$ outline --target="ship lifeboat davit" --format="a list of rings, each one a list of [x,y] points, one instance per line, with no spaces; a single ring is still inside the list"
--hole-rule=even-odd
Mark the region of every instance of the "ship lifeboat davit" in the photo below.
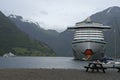
[[[90,49],[86,49],[86,51],[84,53],[86,57],[86,60],[89,60],[93,54],[93,51]]]

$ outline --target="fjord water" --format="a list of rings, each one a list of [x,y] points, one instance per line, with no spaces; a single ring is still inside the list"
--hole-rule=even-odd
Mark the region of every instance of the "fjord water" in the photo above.
[[[37,68],[37,69],[41,68],[45,68],[52,69],[50,68],[65,69],[83,69],[84,65],[88,64],[86,63],[88,62],[81,61],[77,60],[79,61],[73,59],[73,57],[0,57],[0,68]]]

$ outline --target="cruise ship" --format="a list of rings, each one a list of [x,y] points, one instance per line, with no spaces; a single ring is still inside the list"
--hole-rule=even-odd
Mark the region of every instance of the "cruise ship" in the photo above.
[[[104,40],[104,36],[103,31],[110,29],[110,26],[105,26],[102,24],[93,22],[90,18],[87,18],[87,19],[81,22],[76,23],[76,25],[72,27],[68,27],[68,30],[72,30],[72,31],[74,30],[75,31],[74,38],[72,42],[72,44],[73,54],[75,59],[84,60],[88,60],[101,59],[99,58],[104,57],[105,53],[105,46],[106,42]]]

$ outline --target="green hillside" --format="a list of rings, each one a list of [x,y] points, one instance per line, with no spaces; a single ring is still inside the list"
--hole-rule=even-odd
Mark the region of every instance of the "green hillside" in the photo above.
[[[18,29],[15,24],[11,21],[1,12],[0,13],[0,55],[4,55],[3,54],[8,52],[12,52],[17,55],[24,56],[33,56],[31,55],[38,56],[36,55],[41,56],[51,56],[55,55],[55,54],[52,49],[51,49],[46,45],[45,44],[35,40],[29,38],[29,36],[28,36],[23,32]]]

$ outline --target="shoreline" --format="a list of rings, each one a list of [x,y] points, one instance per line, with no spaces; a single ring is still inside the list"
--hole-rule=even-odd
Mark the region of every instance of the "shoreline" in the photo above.
[[[22,69],[0,69],[0,80],[119,80],[120,78],[120,73],[115,70],[106,70],[106,73],[100,72],[85,72],[85,70],[73,69],[42,69],[44,68],[40,69],[24,69],[20,68]]]

